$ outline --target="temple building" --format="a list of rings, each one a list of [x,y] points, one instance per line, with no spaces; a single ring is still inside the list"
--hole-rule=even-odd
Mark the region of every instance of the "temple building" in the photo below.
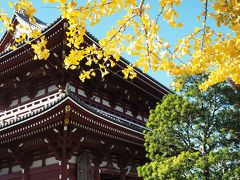
[[[148,129],[145,126],[148,116],[149,109],[154,107],[162,98],[164,94],[172,93],[167,88],[136,68],[137,76],[134,80],[126,80],[118,72],[129,63],[122,58],[103,80],[99,75],[83,83],[78,78],[79,70],[68,71],[63,68],[63,60],[70,50],[66,45],[66,32],[69,24],[62,17],[49,25],[36,18],[36,24],[32,24],[24,14],[16,11],[11,21],[16,27],[15,32],[5,32],[0,42],[0,171],[0,180],[104,180],[133,180],[140,179],[137,175],[137,167],[146,162],[144,146],[144,138],[143,131]],[[14,38],[28,32],[20,28],[25,25],[31,29],[39,28],[47,39],[51,54],[48,60],[44,61],[34,60],[34,53],[30,45],[24,41],[17,44],[15,51],[9,48],[14,42]],[[98,41],[89,32],[84,35],[85,45],[90,44],[98,45]]]

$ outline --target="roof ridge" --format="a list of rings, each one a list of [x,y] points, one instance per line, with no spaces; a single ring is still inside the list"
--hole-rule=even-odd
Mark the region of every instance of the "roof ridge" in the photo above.
[[[34,16],[33,17],[36,21],[36,23],[31,22],[28,17],[23,11],[23,13],[15,11],[15,12],[14,14],[18,17],[20,18],[27,23],[41,29],[44,29],[47,25],[47,23],[46,23]]]

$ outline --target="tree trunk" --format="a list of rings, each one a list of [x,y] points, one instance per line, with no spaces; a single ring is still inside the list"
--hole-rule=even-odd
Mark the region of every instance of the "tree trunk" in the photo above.
[[[209,180],[209,176],[210,176],[209,172],[209,168],[208,165],[205,165],[204,170],[204,174],[205,180]]]

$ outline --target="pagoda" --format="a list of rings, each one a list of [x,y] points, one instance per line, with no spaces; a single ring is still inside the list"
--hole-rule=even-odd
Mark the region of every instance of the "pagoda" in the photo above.
[[[129,64],[123,57],[103,80],[99,75],[83,83],[78,78],[79,70],[70,71],[64,70],[63,61],[70,50],[66,45],[66,34],[68,27],[67,20],[60,18],[48,25],[36,18],[36,23],[32,24],[22,12],[15,12],[11,22],[17,27],[14,32],[5,32],[0,42],[0,172],[0,180],[56,180],[60,179],[67,180],[132,180],[139,179],[137,175],[137,167],[146,162],[144,146],[144,130],[148,130],[145,125],[148,117],[149,109],[154,107],[162,98],[171,91],[147,75],[136,69],[137,77],[132,80],[126,80],[118,72]],[[48,40],[48,48],[52,52],[47,61],[34,61],[34,53],[30,45],[24,41],[16,44],[16,49],[12,50],[8,47],[14,44],[14,38],[26,33],[22,26],[27,26],[33,29],[38,28]],[[90,44],[99,45],[97,39],[87,32],[84,37],[85,45]],[[34,43],[37,39],[31,39]]]

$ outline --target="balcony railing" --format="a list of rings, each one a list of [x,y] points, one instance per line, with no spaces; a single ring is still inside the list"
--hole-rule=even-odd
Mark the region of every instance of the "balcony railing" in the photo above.
[[[114,122],[131,128],[140,131],[147,130],[149,129],[145,127],[145,122],[141,122],[135,118],[122,113],[98,103],[95,102],[87,98],[71,92],[68,92],[68,95],[76,101],[82,106],[86,108],[92,112],[94,112],[94,113],[104,117]]]
[[[140,125],[145,126],[145,122],[142,120],[140,120],[135,117],[125,114],[124,113],[107,106],[100,103],[96,102],[95,101],[83,96],[80,96],[80,95],[76,93],[68,92],[69,95],[75,99],[76,98],[93,107],[100,110],[105,112],[119,117],[130,121]]]
[[[35,114],[37,114],[47,109],[67,96],[69,96],[78,102],[79,104],[93,112],[110,120],[116,123],[118,123],[124,126],[130,127],[130,128],[142,131],[143,130],[148,130],[145,126],[145,122],[141,121],[140,121],[134,117],[131,117],[118,111],[111,108],[107,107],[102,104],[94,102],[94,101],[87,98],[71,92],[67,90],[64,94],[59,92],[31,102],[8,110],[0,113],[0,129],[23,120],[24,119],[28,118]]]
[[[66,95],[63,93],[58,93],[60,92],[53,94],[37,100],[31,102],[15,108],[10,109],[6,111],[0,113],[0,128],[1,128],[10,124],[18,122],[21,119],[28,114],[33,113],[37,113],[50,104],[51,104],[58,100],[63,98]]]

